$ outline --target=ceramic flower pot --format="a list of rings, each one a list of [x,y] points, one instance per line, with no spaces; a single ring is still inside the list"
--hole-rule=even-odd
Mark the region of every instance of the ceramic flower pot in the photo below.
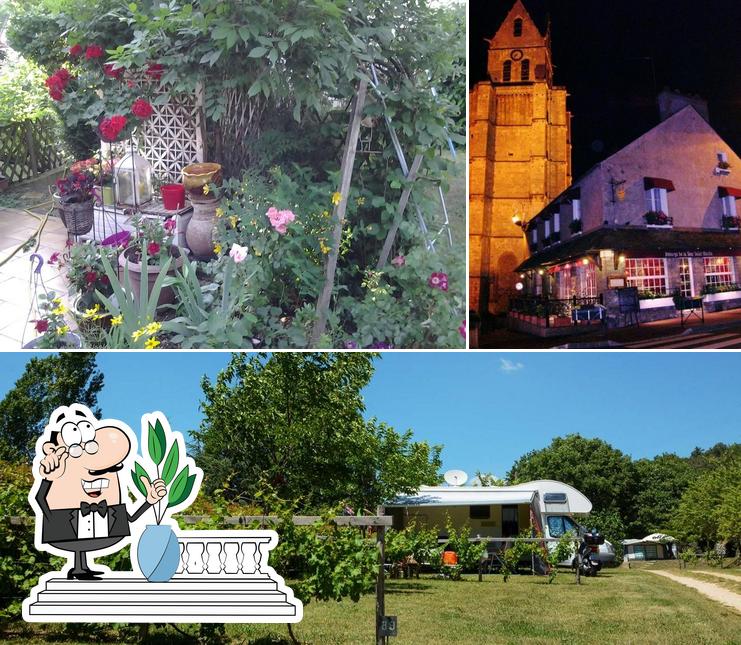
[[[216,217],[215,213],[220,201],[201,202],[192,202],[193,213],[186,230],[185,236],[188,247],[196,258],[205,259],[211,258],[214,254],[213,249],[214,245],[213,236],[213,231]]]
[[[222,179],[221,165],[216,163],[197,163],[186,166],[182,171],[184,187],[191,201],[211,201],[210,195],[204,195],[204,186],[211,183],[217,185],[221,185]]]
[[[82,340],[79,335],[69,332],[60,337],[58,348],[82,348]],[[40,336],[23,345],[23,349],[37,349],[42,338]]]
[[[128,266],[129,277],[134,296],[138,300],[140,292],[140,287],[144,270],[143,265],[133,259],[135,252],[138,250],[136,246],[129,246],[119,257],[119,264],[121,268],[120,275],[123,276],[123,272],[124,266]],[[178,248],[173,246],[172,249],[173,260],[167,275],[174,275],[176,271],[181,268],[184,261],[184,257]],[[151,294],[155,282],[160,271],[160,265],[148,265],[146,268],[147,272],[148,288],[148,294]],[[161,288],[158,305],[174,303],[175,298],[175,292],[171,286]]]
[[[166,582],[170,580],[178,569],[180,557],[180,550],[177,536],[169,525],[147,525],[136,547],[136,554],[137,562],[142,573],[149,582]]]

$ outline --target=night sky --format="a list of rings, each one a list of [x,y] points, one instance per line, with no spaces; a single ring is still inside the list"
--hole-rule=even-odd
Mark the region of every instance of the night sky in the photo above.
[[[573,173],[575,180],[593,165],[627,144],[658,123],[658,110],[655,97],[665,87],[687,94],[699,94],[709,102],[710,123],[738,155],[741,151],[741,4],[738,0],[718,0],[708,3],[695,0],[523,0],[526,7],[543,32],[550,15],[556,85],[566,86],[569,93],[568,106],[572,114]],[[470,85],[486,78],[486,54],[488,46],[483,39],[492,37],[513,5],[515,0],[469,0]],[[651,63],[653,59],[656,77],[654,81]]]

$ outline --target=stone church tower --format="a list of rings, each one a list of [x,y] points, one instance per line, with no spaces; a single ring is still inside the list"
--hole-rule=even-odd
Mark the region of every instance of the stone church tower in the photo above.
[[[521,2],[517,0],[497,32],[489,42],[488,59],[488,80],[477,83],[470,94],[469,135],[469,288],[470,308],[478,311],[496,313],[506,310],[508,296],[514,291],[517,278],[513,271],[528,255],[523,228],[513,223],[513,215],[525,223],[571,184],[570,114],[566,106],[567,92],[565,88],[554,87],[549,32],[543,35]]]

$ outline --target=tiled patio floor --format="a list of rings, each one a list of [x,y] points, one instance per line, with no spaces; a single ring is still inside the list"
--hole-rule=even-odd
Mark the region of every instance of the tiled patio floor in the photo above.
[[[30,257],[35,250],[19,251],[11,258],[13,252],[35,234],[41,224],[40,220],[20,209],[0,208],[0,350],[17,350],[37,336],[30,319],[35,319],[36,312],[32,296],[33,290],[32,271],[36,264],[31,262]],[[67,238],[67,233],[61,219],[50,215],[41,233],[37,252],[46,260],[56,251],[63,251]],[[54,290],[69,307],[71,303],[67,295],[68,288],[64,277],[57,268],[44,264],[40,273],[47,290]]]

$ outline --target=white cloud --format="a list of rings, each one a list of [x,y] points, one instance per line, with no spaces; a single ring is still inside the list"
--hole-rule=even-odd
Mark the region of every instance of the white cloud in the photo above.
[[[510,361],[509,359],[500,358],[500,367],[501,371],[508,373],[518,371],[524,369],[524,364],[519,362]]]

